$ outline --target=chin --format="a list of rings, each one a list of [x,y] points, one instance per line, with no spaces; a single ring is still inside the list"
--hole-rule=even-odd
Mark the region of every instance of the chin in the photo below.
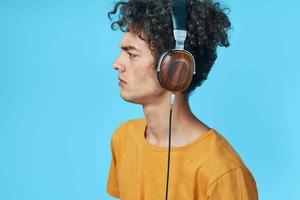
[[[132,103],[141,105],[145,105],[151,103],[149,102],[153,103],[157,101],[162,101],[159,99],[163,98],[163,92],[159,90],[153,91],[149,91],[149,93],[143,92],[145,93],[139,93],[137,92],[133,94],[134,93],[129,93],[129,92],[125,90],[121,90],[120,93],[121,98],[126,101]]]
[[[142,98],[138,96],[135,96],[125,92],[122,90],[121,89],[120,95],[122,99],[128,102],[138,104],[142,104],[141,100]]]

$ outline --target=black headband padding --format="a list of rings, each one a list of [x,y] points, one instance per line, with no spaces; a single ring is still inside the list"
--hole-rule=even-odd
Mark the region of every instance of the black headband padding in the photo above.
[[[173,13],[172,11],[173,29],[176,30],[187,30],[187,9],[186,0],[173,0],[174,5],[175,7]]]

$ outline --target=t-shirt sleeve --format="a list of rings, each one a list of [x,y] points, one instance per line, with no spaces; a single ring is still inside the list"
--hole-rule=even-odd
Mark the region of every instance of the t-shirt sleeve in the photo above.
[[[114,148],[115,146],[112,138],[111,143],[111,161],[109,174],[107,182],[107,187],[106,189],[107,191],[111,196],[119,198],[120,194],[119,193],[118,181],[116,165],[116,157],[115,153],[116,149]]]
[[[126,123],[123,123],[116,129],[112,136],[111,143],[110,148],[111,146],[111,160],[110,169],[108,177],[106,191],[107,189],[108,194],[109,194],[114,197],[120,198],[119,185],[117,169],[118,164],[119,152],[121,144],[120,145],[119,138],[120,134],[122,134],[123,133],[126,126]]]
[[[258,194],[255,181],[251,174],[247,169],[241,167],[232,170],[222,175],[210,185],[207,191],[207,199],[212,200],[257,200],[258,198]]]

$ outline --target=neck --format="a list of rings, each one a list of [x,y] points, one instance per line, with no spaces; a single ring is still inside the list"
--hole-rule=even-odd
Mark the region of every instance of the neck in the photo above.
[[[199,133],[207,131],[209,128],[196,118],[191,111],[188,101],[184,96],[176,93],[175,102],[173,107],[172,116],[172,146],[181,146],[189,143],[197,137],[199,136]],[[146,139],[148,142],[157,146],[166,147],[168,146],[169,128],[170,101],[170,93],[169,93],[159,102],[161,103],[143,105],[143,109],[145,117],[147,122]]]

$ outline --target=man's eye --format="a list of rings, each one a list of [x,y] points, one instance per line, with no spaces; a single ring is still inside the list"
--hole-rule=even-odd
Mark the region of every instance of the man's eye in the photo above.
[[[130,58],[134,58],[138,55],[135,55],[129,52],[127,52]]]

